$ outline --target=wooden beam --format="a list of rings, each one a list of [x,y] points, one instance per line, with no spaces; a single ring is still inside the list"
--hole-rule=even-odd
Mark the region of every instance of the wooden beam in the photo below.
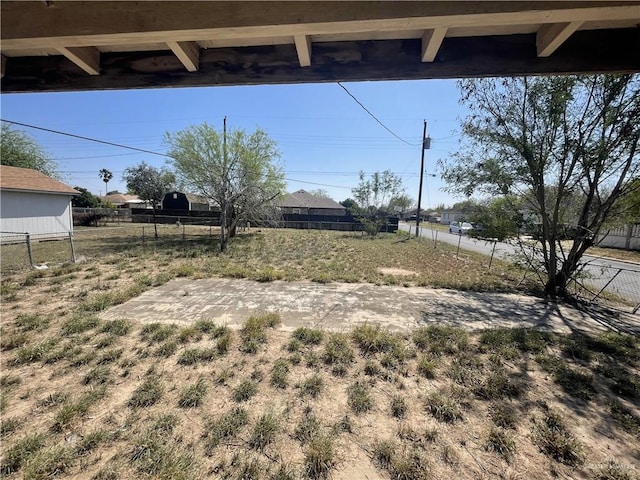
[[[294,38],[295,45],[299,61],[301,67],[307,67],[311,65],[311,38],[307,35],[295,35]]]
[[[200,49],[196,42],[168,42],[167,44],[169,47],[182,63],[189,72],[194,72],[198,70],[199,66]]]
[[[425,31],[422,38],[422,62],[433,62],[439,50],[448,28],[442,28],[436,28]]]
[[[105,45],[261,38],[303,35],[327,35],[348,33],[434,29],[442,27],[485,27],[490,26],[640,19],[639,2],[619,0],[603,1],[562,1],[554,2],[490,1],[476,2],[410,1],[399,3],[395,1],[355,1],[333,2],[312,1],[256,2],[192,2],[188,1],[140,2],[119,1],[79,2],[58,0],[53,8],[46,7],[43,2],[0,2],[2,49],[46,49],[53,45],[76,46],[98,46]]]
[[[494,36],[467,38],[445,38],[438,53],[438,62],[421,62],[421,39],[321,43],[313,45],[313,65],[301,69],[294,44],[284,45],[201,50],[199,71],[195,73],[187,72],[181,62],[168,50],[151,52],[103,53],[101,59],[101,76],[86,76],[60,56],[13,58],[2,83],[1,93],[70,91],[142,88],[334,82],[339,81],[397,80],[498,76],[617,72],[621,73],[640,72],[640,28],[627,29],[580,31],[571,36],[555,54],[549,57],[536,57],[536,33],[507,36]]]
[[[4,78],[5,74],[7,58],[4,55],[0,55],[0,78]]]
[[[548,57],[578,29],[583,22],[570,22],[566,23],[547,24],[542,26],[538,31],[536,37],[536,47],[538,57]]]
[[[90,75],[100,75],[100,53],[95,47],[58,47],[57,50],[68,59]]]

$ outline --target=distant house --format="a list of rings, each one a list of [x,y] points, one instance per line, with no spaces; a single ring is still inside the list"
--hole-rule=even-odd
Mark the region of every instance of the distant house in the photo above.
[[[326,215],[341,216],[346,215],[346,208],[340,204],[329,198],[316,196],[309,193],[304,190],[299,190],[293,193],[288,194],[279,201],[279,206],[283,214],[320,215]]]
[[[101,197],[102,201],[106,204],[110,204],[118,208],[151,208],[145,201],[140,199],[137,195],[130,195],[118,193],[113,193],[108,195]]]
[[[448,225],[452,222],[457,221],[461,221],[464,219],[466,214],[463,212],[448,210],[444,210],[441,215],[440,219],[440,223],[443,224]]]
[[[189,193],[184,193],[175,191],[165,194],[162,203],[162,210],[178,210],[201,211],[207,211],[211,210],[210,205],[206,197]]]
[[[53,238],[67,235],[73,231],[73,225],[71,199],[80,193],[71,187],[36,170],[7,166],[0,166],[0,230],[4,233],[27,233],[42,238]]]

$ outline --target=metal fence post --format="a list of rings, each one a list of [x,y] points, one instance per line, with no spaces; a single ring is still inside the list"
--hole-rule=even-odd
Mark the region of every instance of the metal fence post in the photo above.
[[[29,259],[30,266],[32,269],[34,265],[33,262],[33,258],[31,242],[30,235],[28,232],[26,235],[26,239],[28,255]]]
[[[488,270],[490,270],[494,256],[495,251],[497,243],[497,241],[494,241],[494,243],[491,254],[490,258],[489,267],[488,265]]]
[[[145,228],[143,225],[142,230],[142,241],[144,245],[145,242]]]
[[[71,259],[73,263],[76,263],[76,258],[74,246],[73,241],[73,235],[71,231],[69,233],[70,248],[71,254]]]

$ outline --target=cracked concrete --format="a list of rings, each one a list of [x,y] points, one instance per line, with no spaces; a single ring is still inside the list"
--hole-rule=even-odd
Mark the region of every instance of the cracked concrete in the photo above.
[[[394,331],[408,331],[419,326],[438,323],[460,326],[472,330],[495,327],[533,326],[565,334],[573,330],[591,332],[613,328],[632,333],[640,333],[640,317],[616,313],[578,310],[569,306],[526,295],[506,293],[464,292],[454,290],[363,284],[288,282],[260,283],[244,280],[212,278],[208,279],[175,279],[162,286],[147,291],[138,297],[107,310],[100,315],[104,319],[124,318],[142,322],[167,322],[185,325],[201,319],[210,319],[221,325],[237,328],[250,316],[266,312],[278,312],[281,316],[284,330],[292,330],[301,326],[318,327],[334,331],[345,330],[364,322],[380,324]]]

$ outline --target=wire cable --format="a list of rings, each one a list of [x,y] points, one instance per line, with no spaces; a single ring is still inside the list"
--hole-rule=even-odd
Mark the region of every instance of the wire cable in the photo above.
[[[170,157],[169,155],[161,153],[115,143],[92,138],[73,134],[54,130],[45,128],[4,119],[0,119],[0,121],[11,124],[30,128],[75,138],[122,148],[163,157]]]
[[[422,143],[412,143],[405,140],[399,136],[388,127],[382,122],[364,105],[340,82],[336,83],[363,109],[380,125],[392,135],[399,140],[405,144],[413,146],[418,146]]]

